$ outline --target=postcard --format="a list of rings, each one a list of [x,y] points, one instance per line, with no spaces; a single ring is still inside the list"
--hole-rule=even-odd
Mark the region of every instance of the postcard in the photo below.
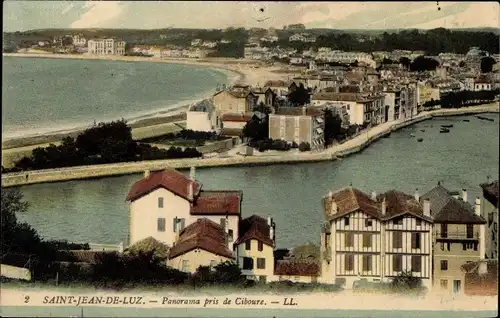
[[[4,1],[3,30],[0,304],[3,317],[498,317],[498,256],[500,51],[499,4],[495,2],[407,2],[93,1],[10,1]]]

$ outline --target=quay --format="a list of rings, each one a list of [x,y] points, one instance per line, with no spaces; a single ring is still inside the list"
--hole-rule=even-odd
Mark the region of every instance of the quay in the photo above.
[[[130,174],[141,173],[146,170],[155,171],[168,167],[176,169],[187,169],[191,167],[203,168],[227,166],[238,166],[284,164],[329,161],[336,160],[361,151],[377,140],[404,127],[436,117],[466,115],[485,113],[499,113],[499,103],[468,107],[456,109],[439,109],[420,113],[412,118],[384,123],[367,130],[363,131],[353,138],[341,144],[329,148],[320,152],[298,152],[249,156],[235,155],[221,156],[210,158],[171,159],[150,161],[133,162],[71,167],[20,172],[2,174],[2,187],[11,187],[31,184],[75,180],[97,178]]]

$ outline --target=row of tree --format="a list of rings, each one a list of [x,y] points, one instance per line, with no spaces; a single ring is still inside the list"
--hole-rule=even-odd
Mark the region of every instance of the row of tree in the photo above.
[[[496,96],[500,93],[499,89],[492,91],[463,91],[453,92],[445,94],[441,97],[439,102],[442,108],[457,108],[469,106],[482,104],[494,101]]]

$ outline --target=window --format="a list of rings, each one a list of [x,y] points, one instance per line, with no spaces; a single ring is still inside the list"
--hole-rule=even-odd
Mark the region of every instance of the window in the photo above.
[[[402,225],[403,223],[403,218],[399,217],[397,219],[396,217],[393,221],[393,224],[396,225]]]
[[[354,234],[352,233],[345,233],[345,246],[348,247],[353,247],[354,243]]]
[[[371,227],[372,225],[372,219],[365,219],[365,227]]]
[[[421,219],[418,219],[417,217],[416,222],[416,226],[421,226]]]
[[[160,232],[165,232],[166,219],[164,218],[158,218],[157,221],[157,231]]]
[[[441,266],[441,270],[443,271],[448,270],[448,261],[446,260],[442,260],[440,264]]]
[[[178,220],[179,224],[180,223],[179,227],[179,231],[182,231],[185,227],[185,219],[183,218],[179,219]]]
[[[411,268],[412,272],[417,272],[417,273],[421,272],[421,256],[417,255],[411,257]]]
[[[447,224],[441,224],[441,237],[443,238],[447,238]]]
[[[473,238],[473,225],[471,224],[467,224],[466,227],[466,238],[471,239],[469,238]]]
[[[393,239],[393,248],[402,248],[402,232],[394,232],[392,233]]]
[[[441,279],[440,281],[440,285],[441,289],[447,289],[448,287],[448,280],[444,279]]]
[[[350,221],[348,217],[345,217],[344,220],[344,226],[349,226],[350,222],[348,221]]]
[[[257,258],[257,269],[265,269],[265,258]]]
[[[348,271],[352,271],[354,268],[354,255],[350,254],[346,254],[345,257],[345,270]]]
[[[421,233],[412,233],[411,236],[411,248],[414,249],[420,249],[421,247]]]
[[[159,197],[158,200],[158,208],[163,208],[164,206],[164,199],[163,197]]]
[[[393,271],[399,272],[402,271],[402,255],[393,255]]]
[[[183,260],[182,263],[182,271],[185,272],[190,272],[190,270],[189,261],[187,260]]]
[[[214,269],[217,264],[216,260],[211,260],[210,263],[210,269],[213,270],[214,270]]]
[[[253,270],[253,259],[249,257],[243,257],[243,270]]]
[[[233,242],[234,239],[233,234],[234,236],[233,231],[234,230],[229,229],[228,232],[228,240],[229,242]]]
[[[246,241],[245,244],[245,250],[251,250],[251,241]]]
[[[363,271],[371,271],[372,269],[372,256],[370,255],[363,255]]]
[[[368,233],[364,233],[363,236],[363,247],[372,247],[372,235]]]
[[[179,219],[175,218],[173,220],[173,232],[177,232],[177,226],[178,220]]]

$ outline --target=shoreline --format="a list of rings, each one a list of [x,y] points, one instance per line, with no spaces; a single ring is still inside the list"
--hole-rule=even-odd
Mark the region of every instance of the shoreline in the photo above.
[[[329,148],[322,152],[296,153],[287,153],[276,155],[261,155],[244,157],[239,155],[223,157],[207,158],[171,159],[86,166],[79,166],[66,168],[39,170],[2,174],[2,187],[9,187],[40,183],[98,178],[141,173],[145,170],[160,170],[166,167],[177,169],[188,169],[192,167],[200,168],[242,166],[283,164],[310,163],[336,160],[360,152],[374,142],[400,129],[416,123],[438,117],[465,115],[471,115],[483,113],[499,113],[499,107],[498,103],[455,109],[442,109],[425,112],[405,121],[400,120],[382,124],[360,134],[344,143]]]
[[[100,56],[69,54],[17,53],[3,53],[3,57],[40,58],[90,60],[127,62],[142,62],[174,64],[208,68],[220,71],[226,74],[229,85],[237,83],[244,83],[255,86],[259,84],[258,80],[264,78],[269,79],[286,77],[285,74],[272,73],[272,68],[260,68],[256,69],[248,66],[258,64],[245,60],[218,58],[192,59],[186,58],[168,58],[164,59],[145,57],[123,56]],[[80,125],[65,129],[64,128],[21,136],[14,136],[6,138],[2,138],[2,149],[9,149],[17,147],[23,147],[60,141],[64,137],[80,133],[93,125],[90,122],[86,125]],[[169,123],[168,118],[177,115],[185,114],[188,108],[194,103],[210,98],[212,93],[206,95],[191,101],[179,102],[180,106],[171,105],[170,109],[169,107],[146,114],[124,118],[132,125],[137,124],[137,127],[144,128],[158,124],[164,124]]]

